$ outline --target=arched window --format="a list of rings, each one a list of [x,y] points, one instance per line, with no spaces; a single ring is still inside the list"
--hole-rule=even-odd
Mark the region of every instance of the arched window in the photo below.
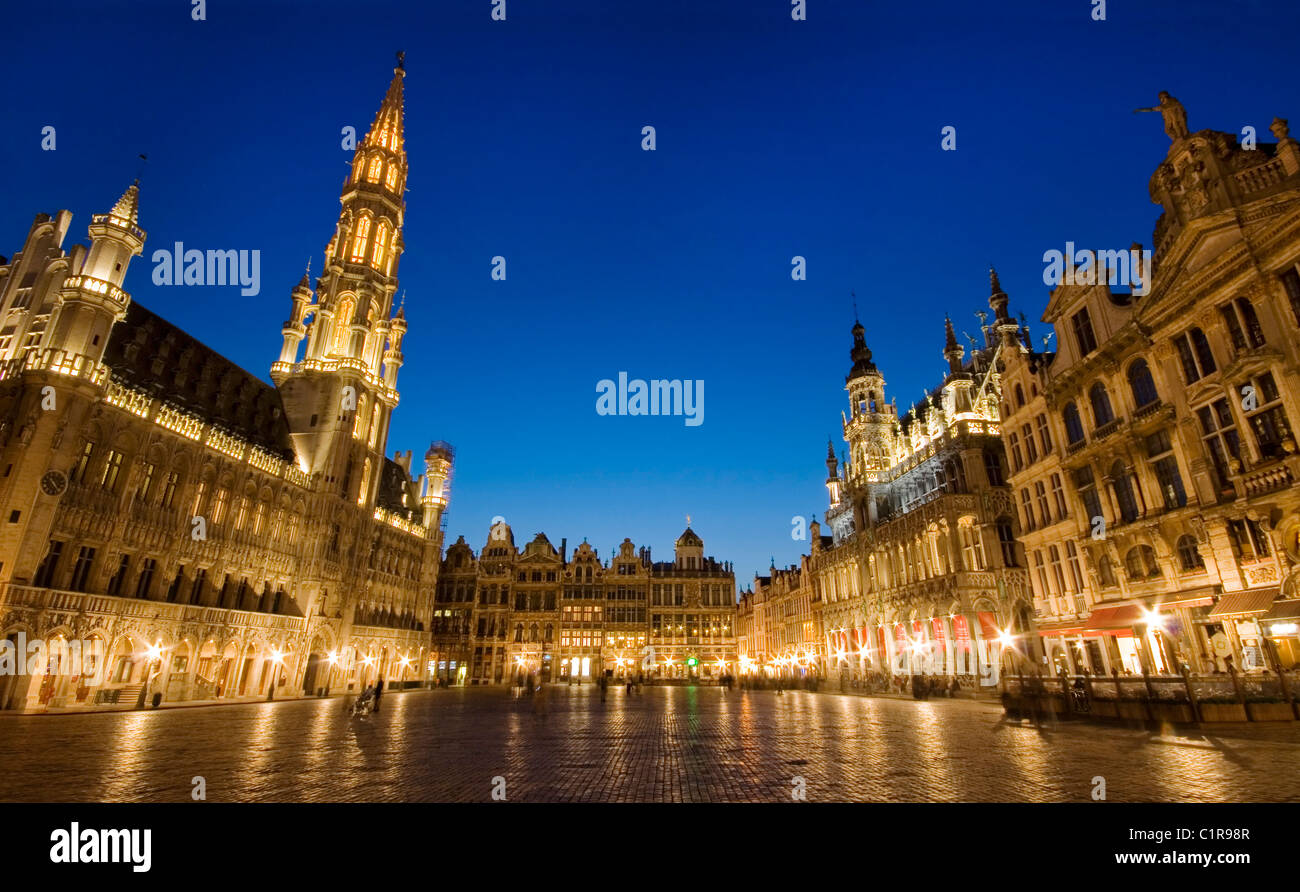
[[[544,635],[544,640],[550,643],[553,639],[553,624],[548,622],[545,626]]]
[[[1128,376],[1135,407],[1140,409],[1160,401],[1147,363],[1145,359],[1139,358],[1130,365],[1128,371]]]
[[[1127,575],[1131,581],[1139,581],[1161,575],[1156,563],[1154,550],[1150,546],[1142,545],[1131,548],[1125,556],[1125,566]]]
[[[359,398],[354,415],[354,426],[352,434],[353,438],[360,439],[367,406],[366,397],[363,393]]]
[[[1120,460],[1116,460],[1111,467],[1110,472],[1122,521],[1126,523],[1132,522],[1138,518],[1139,510],[1133,485],[1134,481],[1132,475]]]
[[[1190,535],[1183,535],[1177,541],[1177,552],[1181,570],[1185,572],[1194,572],[1205,569],[1204,561],[1199,551],[1196,539]]]
[[[521,643],[523,640],[524,627],[522,623],[517,623],[515,627],[514,638],[514,642]]]
[[[398,189],[398,168],[396,164],[390,164],[387,172],[385,184],[390,191],[396,192]]]
[[[357,500],[359,505],[364,506],[366,502],[370,483],[371,467],[371,462],[368,457],[364,463],[360,489]]]
[[[1108,394],[1104,385],[1098,380],[1089,391],[1089,397],[1092,409],[1095,427],[1100,428],[1114,420],[1114,416]]]
[[[376,183],[380,182],[382,166],[382,160],[377,154],[370,162],[366,178],[369,182]]]
[[[350,351],[351,343],[351,326],[355,309],[354,299],[349,295],[342,299],[336,312],[334,320],[333,341],[333,349],[335,353],[346,354]]]
[[[365,247],[370,231],[371,222],[369,216],[363,216],[355,224],[353,245],[351,256],[351,261],[360,263],[365,261]]]
[[[372,255],[372,266],[377,269],[382,270],[385,265],[385,258],[387,249],[389,234],[388,226],[385,222],[381,222],[377,230]]]
[[[1025,399],[1023,389],[1020,384],[1016,384],[1014,391],[1016,404],[1017,408],[1025,406]]]
[[[372,410],[369,430],[368,445],[371,449],[376,445],[380,420],[380,412],[381,404],[377,399]]]
[[[1082,442],[1085,436],[1080,416],[1076,405],[1072,402],[1065,406],[1062,413],[1068,440],[1070,445]]]

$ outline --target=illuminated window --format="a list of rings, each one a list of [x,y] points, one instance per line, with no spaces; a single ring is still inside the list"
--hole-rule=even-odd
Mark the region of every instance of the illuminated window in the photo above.
[[[380,157],[376,156],[371,160],[366,177],[368,181],[376,183],[380,182],[381,177],[382,161]]]
[[[370,217],[361,217],[356,225],[351,258],[352,262],[364,262],[365,258],[365,245],[369,236],[370,228]]]
[[[358,504],[364,506],[366,502],[370,481],[371,463],[368,457],[364,462],[361,486],[358,497]]]
[[[372,255],[372,266],[378,269],[383,269],[388,241],[389,232],[386,223],[381,222],[377,230],[374,247]]]
[[[368,445],[371,449],[376,445],[380,416],[380,403],[376,401],[372,412],[369,430]]]
[[[387,172],[385,184],[388,189],[395,192],[398,190],[398,170],[396,164],[390,164]]]
[[[353,438],[357,439],[361,439],[362,426],[366,409],[366,398],[363,394],[359,401],[354,417],[354,425],[352,433]]]

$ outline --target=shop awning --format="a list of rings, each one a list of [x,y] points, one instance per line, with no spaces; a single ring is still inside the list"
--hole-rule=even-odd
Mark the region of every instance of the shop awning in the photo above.
[[[1271,608],[1261,619],[1268,620],[1296,619],[1300,617],[1300,599],[1274,601]]]
[[[1142,607],[1131,604],[1097,608],[1087,617],[1083,619],[1039,624],[1037,628],[1040,635],[1057,635],[1094,634],[1115,629],[1128,629],[1143,622]]]
[[[1269,610],[1278,592],[1277,587],[1225,593],[1221,596],[1219,601],[1207,615],[1211,619],[1215,618],[1261,614]]]

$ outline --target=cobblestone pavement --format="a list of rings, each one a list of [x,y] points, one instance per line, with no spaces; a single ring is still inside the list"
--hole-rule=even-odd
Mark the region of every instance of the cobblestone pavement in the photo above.
[[[921,702],[800,692],[724,691],[716,688],[648,687],[637,697],[613,687],[603,705],[595,687],[552,687],[545,716],[504,690],[471,688],[387,695],[381,713],[360,721],[348,717],[341,699],[67,716],[7,716],[0,723],[0,801],[189,801],[192,777],[203,776],[209,801],[490,801],[494,777],[505,777],[507,801],[791,801],[796,777],[804,778],[807,801],[1088,801],[1094,776],[1104,777],[1110,801],[1300,801],[1300,729],[1293,725],[1179,737],[1113,726],[1066,724],[1039,729],[1001,722],[1001,710],[993,704],[944,700]]]

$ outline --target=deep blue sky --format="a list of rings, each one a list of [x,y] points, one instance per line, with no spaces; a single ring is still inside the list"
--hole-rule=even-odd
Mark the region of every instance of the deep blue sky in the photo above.
[[[340,149],[341,127],[367,128],[391,76],[394,49],[407,51],[406,144],[411,166],[402,279],[410,325],[389,454],[446,438],[458,449],[447,532],[481,547],[493,515],[506,516],[521,544],[539,530],[608,551],[627,535],[665,560],[689,513],[710,554],[735,563],[742,588],[756,569],[793,562],[808,544],[791,540],[791,516],[825,510],[825,438],[838,430],[856,290],[869,346],[902,408],[942,375],[943,313],[974,334],[992,260],[1016,311],[1037,319],[1045,302],[1041,254],[1070,240],[1100,248],[1150,242],[1156,214],[1146,183],[1168,144],[1158,115],[1132,115],[1165,88],[1185,103],[1192,129],[1256,127],[1263,140],[1274,114],[1300,121],[1295,79],[1295,3],[1110,0],[1107,22],[1091,22],[1089,0],[902,3],[808,0],[808,21],[790,21],[788,0],[508,0],[508,21],[491,22],[489,0],[382,3],[209,2],[207,22],[191,22],[186,1],[12,6],[0,68],[8,88],[0,157],[9,176],[0,195],[0,254],[17,252],[34,213],[73,210],[72,239],[83,239],[90,214],[107,210],[136,172],[136,154],[148,152],[140,212],[150,239],[126,280],[135,298],[262,377],[278,355],[291,289],[309,256],[319,272],[349,154]],[[263,293],[246,299],[234,288],[155,288],[148,255],[180,239],[189,247],[261,250]],[[705,422],[595,415],[595,382],[618,374],[705,380]],[[942,126],[957,127],[958,151],[939,151]],[[58,150],[40,151],[40,128],[57,126]],[[658,151],[640,151],[640,128],[657,127]],[[808,281],[791,281],[790,258],[807,257]],[[492,256],[507,257],[508,281],[490,280]]]

